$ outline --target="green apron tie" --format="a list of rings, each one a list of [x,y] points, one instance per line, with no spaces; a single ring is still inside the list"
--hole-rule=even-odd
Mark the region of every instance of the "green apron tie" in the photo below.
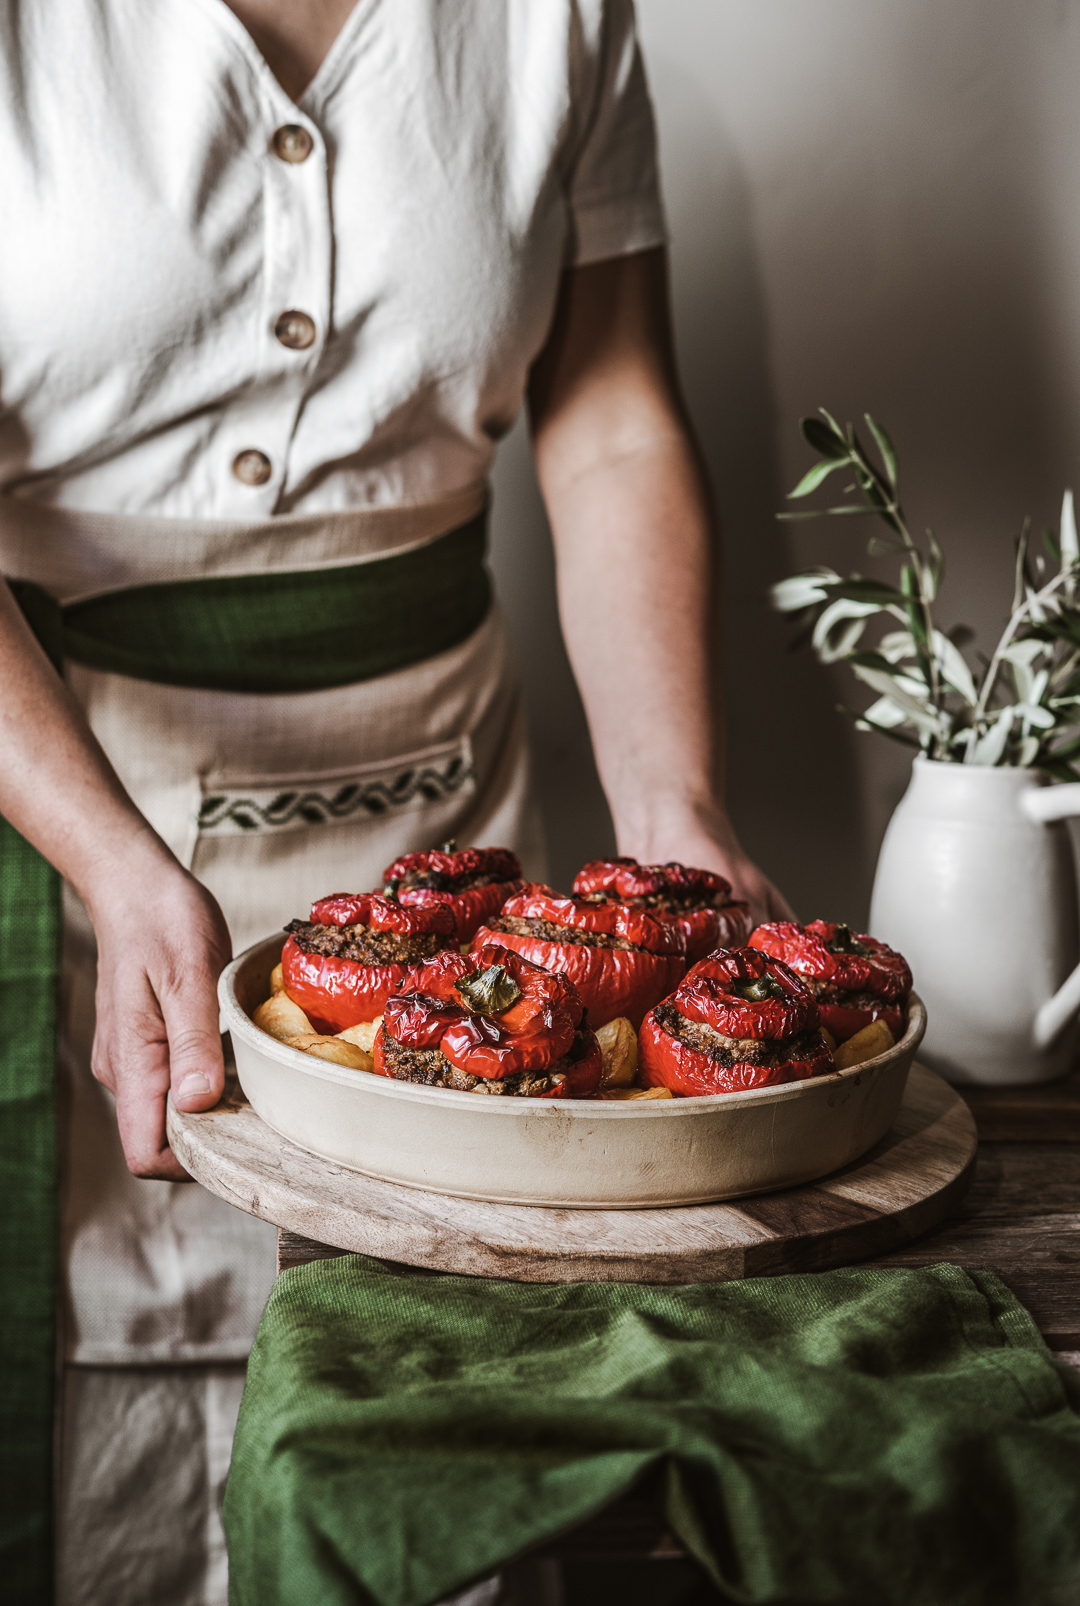
[[[235,692],[291,693],[357,683],[424,660],[460,644],[484,621],[493,595],[484,562],[487,512],[419,549],[340,568],[144,585],[63,606],[30,581],[8,582],[37,638],[58,669],[65,657],[93,668],[160,684]],[[54,1386],[57,1372],[58,1212],[56,1053],[60,1000],[60,876],[8,823],[0,817],[0,1273],[4,1281],[0,1321],[0,1577],[7,1606],[45,1606],[52,1599]]]

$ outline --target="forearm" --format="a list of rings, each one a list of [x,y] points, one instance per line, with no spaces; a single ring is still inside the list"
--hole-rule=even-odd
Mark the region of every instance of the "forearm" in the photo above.
[[[652,251],[568,271],[547,343],[532,369],[529,397],[537,469],[555,540],[561,617],[567,648],[584,701],[601,779],[612,811],[620,851],[647,862],[675,859],[724,874],[758,919],[789,915],[783,899],[741,850],[724,808],[721,709],[713,655],[718,644],[708,496],[679,394],[668,317],[665,254]]]
[[[73,884],[91,908],[108,887],[116,887],[116,864],[169,860],[169,852],[134,806],[89,728],[84,715],[30,632],[8,588],[0,583],[0,682],[5,690],[0,705],[0,812]]]
[[[557,553],[560,614],[568,651],[584,701],[599,771],[611,809],[620,850],[646,861],[668,855],[672,843],[694,828],[715,832],[721,821],[722,741],[708,648],[714,630],[710,524],[702,479],[687,435],[661,416],[640,421],[636,439],[624,440],[621,448],[561,473],[552,465],[543,477]]]

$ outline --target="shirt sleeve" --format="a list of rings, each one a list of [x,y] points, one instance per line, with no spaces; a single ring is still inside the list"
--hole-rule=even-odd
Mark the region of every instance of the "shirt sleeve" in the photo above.
[[[636,29],[633,0],[603,0],[594,9],[595,29],[585,27],[584,51],[592,70],[582,74],[579,108],[582,115],[582,130],[567,186],[570,227],[566,255],[566,265],[580,265],[665,244],[668,236],[659,178],[655,121]]]

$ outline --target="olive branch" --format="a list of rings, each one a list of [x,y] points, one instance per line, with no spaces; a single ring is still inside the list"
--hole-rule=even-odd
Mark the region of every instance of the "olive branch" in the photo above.
[[[1080,559],[1072,492],[1064,493],[1058,537],[1043,531],[1044,553],[1032,553],[1028,521],[1016,544],[1012,610],[993,654],[976,674],[961,650],[975,638],[965,624],[944,632],[935,625],[934,610],[945,571],[944,552],[930,529],[923,545],[913,537],[900,501],[898,458],[887,431],[868,414],[864,418],[881,462],[873,461],[851,423],[844,428],[823,408],[820,417],[801,420],[802,435],[820,458],[788,496],[797,500],[816,492],[834,472],[847,468],[854,476],[844,493],[862,498],[830,507],[782,512],[778,518],[792,520],[831,516],[876,516],[886,527],[869,538],[869,554],[899,559],[899,585],[820,567],[791,577],[772,587],[771,598],[778,611],[797,615],[801,628],[792,646],[810,643],[821,663],[846,662],[878,698],[861,714],[841,706],[861,731],[876,731],[938,759],[984,765],[1039,767],[1061,781],[1080,779],[1080,610],[1076,604]],[[891,625],[871,647],[864,644],[864,634],[874,618]]]

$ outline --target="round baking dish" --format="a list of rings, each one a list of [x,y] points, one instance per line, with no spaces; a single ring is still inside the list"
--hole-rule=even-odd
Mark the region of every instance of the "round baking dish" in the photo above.
[[[326,1062],[271,1038],[253,1025],[250,1013],[264,1000],[285,939],[280,933],[249,948],[227,967],[218,986],[224,1022],[231,1034],[240,1084],[256,1112],[278,1133],[312,1153],[364,1174],[439,1193],[499,1203],[599,1209],[692,1205],[782,1189],[819,1178],[857,1159],[886,1134],[896,1118],[910,1067],[927,1023],[922,1002],[912,994],[907,1032],[892,1050],[857,1067],[814,1079],[714,1097],[636,1101],[538,1100],[482,1096],[404,1083]]]

